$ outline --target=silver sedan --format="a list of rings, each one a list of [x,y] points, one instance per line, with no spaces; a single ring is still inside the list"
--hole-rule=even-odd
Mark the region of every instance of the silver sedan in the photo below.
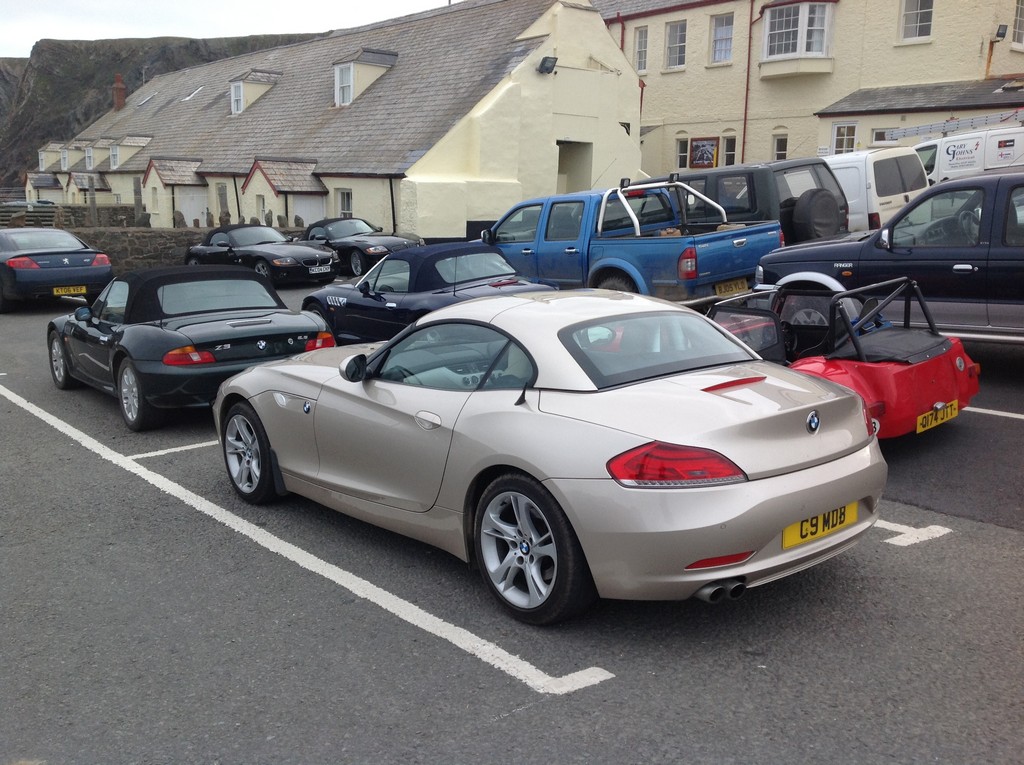
[[[239,496],[257,504],[291,491],[355,517],[436,546],[474,564],[498,601],[519,620],[544,625],[577,615],[597,599],[685,599],[694,595],[712,603],[738,597],[747,589],[813,566],[851,547],[874,523],[888,472],[860,397],[846,388],[766,362],[698,312],[639,295],[597,290],[521,294],[468,301],[430,313],[386,344],[324,349],[253,368],[223,383],[213,408],[228,475]]]

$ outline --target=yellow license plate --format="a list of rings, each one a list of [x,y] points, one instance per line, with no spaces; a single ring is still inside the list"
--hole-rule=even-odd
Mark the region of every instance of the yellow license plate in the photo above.
[[[56,296],[84,295],[87,291],[85,286],[65,286],[61,287],[56,287],[52,288],[52,294]]]
[[[847,505],[801,521],[784,528],[782,544],[783,548],[789,548],[818,539],[854,524],[857,520],[857,502],[852,502]]]
[[[933,409],[917,417],[916,432],[920,433],[924,431],[946,422],[958,416],[958,401],[954,400],[946,404],[937,410]]]
[[[743,293],[748,290],[747,280],[744,277],[735,279],[719,283],[714,286],[715,291],[717,296],[729,296]]]

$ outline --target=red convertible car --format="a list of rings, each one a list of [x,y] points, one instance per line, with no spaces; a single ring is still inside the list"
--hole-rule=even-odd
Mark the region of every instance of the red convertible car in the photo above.
[[[972,361],[958,338],[940,335],[917,283],[909,278],[900,278],[838,293],[785,286],[720,302],[710,309],[708,316],[759,353],[763,358],[786,364],[790,368],[838,382],[859,393],[864,400],[879,438],[891,438],[925,431],[956,418],[978,391],[980,365]]]

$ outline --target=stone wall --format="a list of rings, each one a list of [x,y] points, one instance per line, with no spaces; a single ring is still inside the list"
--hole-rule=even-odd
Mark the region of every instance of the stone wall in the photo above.
[[[190,246],[200,243],[210,229],[169,229],[114,227],[85,227],[68,229],[89,245],[106,253],[109,257],[116,276],[132,270],[159,266],[184,264],[186,251]],[[284,235],[299,235],[302,231],[283,229]]]

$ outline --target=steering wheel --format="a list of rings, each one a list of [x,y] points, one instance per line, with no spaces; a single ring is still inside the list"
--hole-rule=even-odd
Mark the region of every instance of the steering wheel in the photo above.
[[[787,321],[781,321],[780,326],[783,339],[783,343],[785,352],[788,357],[796,354],[798,343],[798,338],[792,324]]]
[[[960,226],[969,243],[972,244],[977,242],[980,229],[980,213],[976,208],[969,210],[964,210],[959,213],[957,218]]]
[[[796,311],[791,317],[793,324],[800,325],[805,325],[826,326],[828,322],[825,316],[820,312],[811,308],[804,308]]]
[[[391,381],[404,382],[408,382],[411,378],[415,378],[415,374],[408,369],[400,365],[396,365],[390,367],[381,374],[381,378]]]

